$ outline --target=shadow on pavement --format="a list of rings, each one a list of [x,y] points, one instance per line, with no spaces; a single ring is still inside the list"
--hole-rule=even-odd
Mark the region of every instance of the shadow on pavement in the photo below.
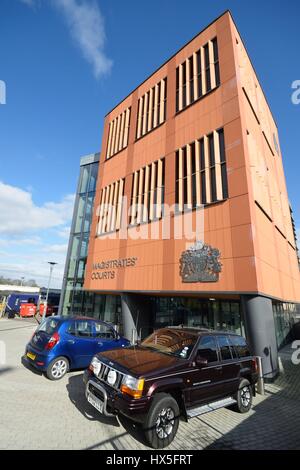
[[[288,381],[282,389],[274,393],[271,390],[265,400],[254,406],[255,413],[247,417],[245,415],[245,420],[207,447],[206,450],[222,449],[251,450],[255,449],[260,450],[293,450],[300,449],[300,395],[299,366],[293,366],[285,362],[284,367],[284,377],[294,376],[293,382]],[[204,418],[203,420],[207,426],[211,426]],[[279,381],[275,380],[275,387]],[[221,433],[221,427],[217,430]]]
[[[145,438],[143,429],[141,424],[133,422],[134,421],[130,420],[124,416],[120,415],[119,420],[122,425],[127,432],[128,433],[135,439],[145,446],[149,447],[147,443]]]
[[[85,387],[83,381],[83,373],[78,375],[70,376],[68,380],[68,384],[66,386],[68,392],[69,398],[83,416],[87,419],[91,421],[98,421],[105,424],[109,424],[115,426],[119,426],[117,419],[113,417],[112,418],[101,415],[93,406],[89,404],[85,396]]]
[[[8,373],[14,370],[16,368],[12,367],[3,367],[5,368],[0,368],[0,375],[3,374]]]
[[[118,436],[100,442],[87,449],[98,448],[110,442],[113,448],[119,448],[114,445],[114,441],[117,443],[118,438],[127,434],[129,434],[135,439],[144,445],[147,445],[145,440],[143,431],[141,426],[135,423],[123,416],[118,416],[118,418],[101,415],[93,406],[89,404],[85,396],[85,387],[83,381],[83,374],[77,374],[79,375],[70,376],[66,387],[71,401],[85,418],[91,421],[98,421],[101,423],[118,427],[122,425],[125,430],[125,432]]]

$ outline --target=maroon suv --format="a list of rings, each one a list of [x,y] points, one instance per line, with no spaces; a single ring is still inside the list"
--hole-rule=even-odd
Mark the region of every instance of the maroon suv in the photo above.
[[[186,419],[230,405],[239,412],[244,413],[250,410],[258,376],[256,359],[252,356],[245,339],[241,336],[231,333],[184,327],[166,327],[156,331],[138,345],[109,351],[96,355],[84,375],[84,381],[86,385],[86,398],[99,412],[107,416],[121,414],[143,425],[147,442],[154,448],[162,448],[171,443],[177,432],[180,416]]]

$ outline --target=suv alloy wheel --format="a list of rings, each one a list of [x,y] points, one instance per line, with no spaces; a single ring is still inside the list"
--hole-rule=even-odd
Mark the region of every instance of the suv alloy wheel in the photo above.
[[[180,410],[176,400],[171,395],[164,393],[160,393],[155,396],[152,404],[146,419],[146,422],[144,426],[145,436],[147,441],[152,448],[160,449],[169,445],[173,440],[177,432],[179,421]]]
[[[252,405],[252,400],[253,396],[252,387],[250,383],[247,379],[242,379],[239,386],[239,389],[236,395],[237,404],[234,407],[235,410],[241,413],[245,413],[249,411]]]

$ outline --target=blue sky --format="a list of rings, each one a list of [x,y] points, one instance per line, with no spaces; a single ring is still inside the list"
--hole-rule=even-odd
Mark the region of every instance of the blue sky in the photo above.
[[[46,284],[49,257],[58,262],[54,282],[59,287],[63,272],[74,193],[78,176],[80,156],[100,150],[103,120],[106,113],[154,70],[204,27],[228,8],[231,10],[257,72],[278,126],[290,199],[293,207],[297,227],[300,227],[300,205],[299,186],[300,162],[298,149],[300,106],[292,103],[292,82],[300,79],[300,64],[299,60],[300,40],[299,30],[300,4],[298,0],[286,2],[277,0],[253,1],[232,0],[228,1],[164,0],[139,1],[135,0],[0,0],[0,79],[6,83],[6,105],[0,105],[0,154],[1,162],[0,185],[0,273],[14,277],[36,278],[41,284]]]

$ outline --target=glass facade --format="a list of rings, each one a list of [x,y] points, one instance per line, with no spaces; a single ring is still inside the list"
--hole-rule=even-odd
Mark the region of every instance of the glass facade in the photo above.
[[[60,313],[63,315],[79,315],[92,316],[98,319],[113,323],[121,331],[121,305],[120,296],[116,295],[103,295],[85,291],[83,289],[84,279],[93,209],[96,186],[99,164],[99,154],[94,154],[82,158],[80,164],[80,173],[75,203],[67,257],[65,269],[60,307]]]
[[[225,330],[232,331],[245,336],[244,325],[241,313],[240,300],[234,300],[208,299],[189,297],[153,297],[152,300],[154,319],[154,329],[159,327],[184,324],[188,326],[209,328],[219,330]]]
[[[294,324],[298,321],[296,317],[297,315],[297,305],[292,303],[277,302],[273,301],[273,313],[274,317],[275,329],[277,344],[278,348],[280,348],[286,344],[293,340],[293,330]]]
[[[93,313],[93,299],[94,295],[83,291],[83,286],[85,269],[92,216],[93,207],[99,163],[99,154],[95,154],[81,159],[79,180],[75,203],[67,258],[65,272],[63,290],[63,297],[61,305],[61,312],[63,315],[72,314],[84,314],[89,315]]]

